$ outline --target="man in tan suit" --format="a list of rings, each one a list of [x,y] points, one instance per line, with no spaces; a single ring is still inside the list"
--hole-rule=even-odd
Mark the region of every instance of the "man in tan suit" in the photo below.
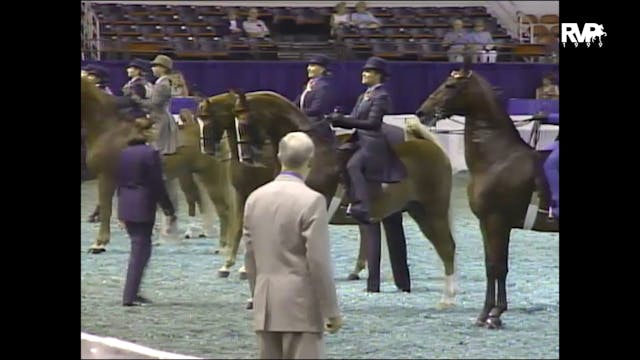
[[[318,359],[324,356],[323,332],[336,333],[342,324],[333,275],[328,228],[328,218],[324,196],[306,186],[304,181],[310,170],[310,161],[313,156],[314,148],[312,140],[305,133],[295,132],[287,135],[280,141],[278,157],[283,169],[275,180],[255,190],[248,198],[245,205],[243,236],[246,248],[245,264],[253,297],[254,317],[254,328],[258,337],[260,358],[287,359],[313,358]]]

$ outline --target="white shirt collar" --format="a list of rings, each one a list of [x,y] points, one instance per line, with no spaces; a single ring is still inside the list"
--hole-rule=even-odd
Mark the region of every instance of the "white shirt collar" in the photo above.
[[[155,84],[157,84],[161,81],[165,79],[169,78],[169,75],[164,75],[160,77],[156,80]]]

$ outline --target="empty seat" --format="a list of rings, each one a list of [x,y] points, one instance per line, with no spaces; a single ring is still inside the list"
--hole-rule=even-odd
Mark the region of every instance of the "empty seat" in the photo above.
[[[398,18],[407,17],[411,17],[416,16],[416,11],[412,8],[392,8],[391,11],[394,17]]]
[[[378,29],[368,29],[364,28],[366,29],[360,29],[360,32],[361,36],[372,38],[382,38],[386,36],[381,29],[377,28]]]
[[[539,18],[539,22],[545,24],[557,24],[559,23],[559,19],[558,15],[552,14],[546,14],[548,15],[544,15]]]
[[[176,25],[171,25],[173,26],[166,26],[165,29],[165,33],[170,36],[190,36],[191,34],[188,28],[184,25],[180,26]]]
[[[226,52],[226,47],[224,41],[220,38],[206,38],[197,38],[196,40],[199,46],[200,50],[207,52]]]
[[[171,38],[171,42],[174,48],[177,52],[194,52],[199,50],[199,45],[193,38],[175,37]]]
[[[125,4],[123,4],[120,6],[124,13],[137,13],[149,11],[145,8],[145,6],[137,4],[129,4],[131,5]]]
[[[212,37],[216,35],[217,33],[215,27],[211,26],[193,26],[195,27],[190,27],[190,31],[192,35],[200,37]]]
[[[533,33],[534,37],[543,36],[548,35],[550,32],[548,28],[546,26],[542,25],[535,25],[533,29]]]

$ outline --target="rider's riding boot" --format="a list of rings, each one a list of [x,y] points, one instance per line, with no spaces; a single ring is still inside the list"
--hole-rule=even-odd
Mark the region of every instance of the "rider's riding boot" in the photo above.
[[[362,224],[370,224],[374,222],[370,215],[370,205],[368,190],[368,185],[363,175],[359,172],[353,171],[349,171],[349,176],[352,188],[352,199],[353,201],[349,206],[347,210],[347,214]]]

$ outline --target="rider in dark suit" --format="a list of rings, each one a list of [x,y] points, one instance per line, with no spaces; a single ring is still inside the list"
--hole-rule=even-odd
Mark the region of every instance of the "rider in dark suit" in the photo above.
[[[329,140],[334,141],[335,137],[329,122],[324,119],[325,115],[330,114],[334,107],[334,98],[332,95],[332,87],[328,76],[329,72],[330,59],[324,55],[317,55],[312,57],[308,63],[307,70],[309,79],[303,92],[296,98],[295,102],[310,120],[315,133]]]
[[[111,95],[113,94],[111,90],[108,86],[109,80],[109,71],[104,67],[100,65],[94,64],[87,67],[88,78],[95,82],[96,86],[105,92]]]
[[[385,171],[395,155],[387,142],[382,130],[383,116],[391,112],[392,102],[389,94],[382,83],[388,75],[386,61],[377,57],[372,57],[367,60],[362,73],[362,83],[369,87],[359,98],[349,117],[335,112],[328,116],[334,125],[345,128],[356,128],[355,134],[352,138],[358,148],[346,164],[346,168],[350,181],[350,195],[352,202],[348,210],[348,214],[361,223],[368,224],[372,222],[370,215],[370,203],[367,180],[374,182],[386,182]]]
[[[118,217],[124,223],[131,240],[131,250],[125,286],[123,296],[123,306],[130,306],[138,305],[149,301],[138,295],[139,288],[143,274],[151,254],[151,238],[155,220],[157,205],[161,206],[165,214],[175,220],[174,207],[170,200],[164,185],[160,156],[157,150],[147,144],[152,123],[149,119],[137,119],[133,138],[129,141],[128,146],[120,153],[117,172]]]
[[[144,73],[147,72],[149,67],[146,61],[139,59],[135,59],[128,64],[126,69],[127,73],[131,80],[124,85],[122,91],[124,96],[131,97],[134,95],[142,99],[147,99],[150,94],[152,86],[144,77]],[[134,102],[131,102],[130,107],[126,111],[127,115],[133,118],[133,119],[146,117],[147,113],[140,105]]]

